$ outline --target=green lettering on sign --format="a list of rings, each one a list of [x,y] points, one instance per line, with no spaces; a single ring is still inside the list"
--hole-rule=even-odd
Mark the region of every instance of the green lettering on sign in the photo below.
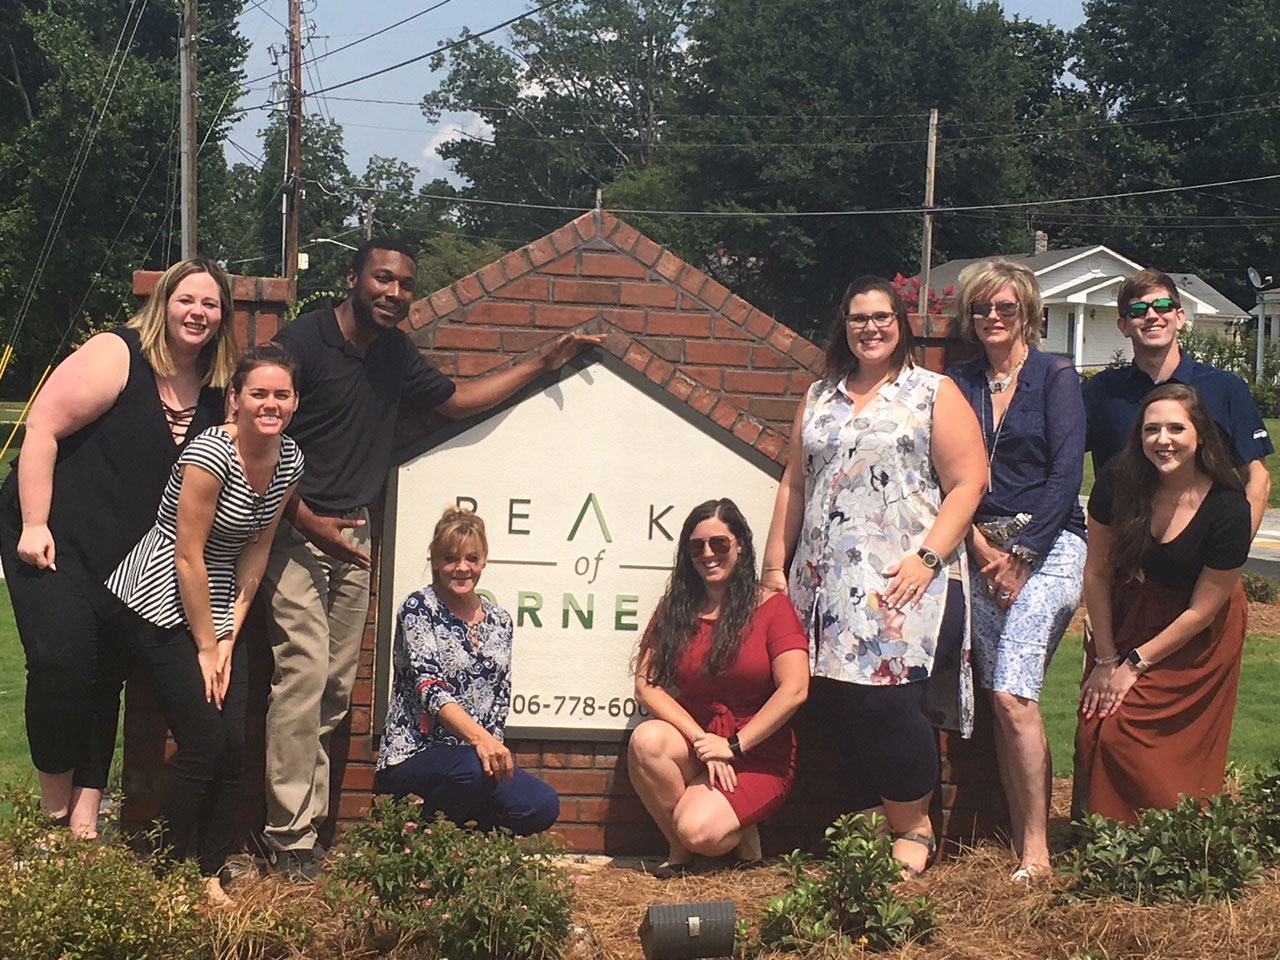
[[[570,611],[572,610],[584,628],[588,629],[592,628],[594,617],[594,594],[587,594],[587,603],[585,613],[572,594],[565,593],[563,597],[562,618],[562,628],[568,629],[570,621]]]
[[[541,627],[542,623],[538,613],[544,601],[540,593],[529,591],[519,591],[517,602],[517,628],[524,625],[526,614],[534,627]]]
[[[567,540],[572,541],[575,537],[586,514],[588,507],[592,508],[606,543],[612,543],[612,538],[601,508],[597,499],[593,493],[589,493],[570,531]]]
[[[638,624],[635,619],[639,615],[635,605],[639,602],[639,595],[631,595],[617,594],[615,608],[615,631],[638,631]]]

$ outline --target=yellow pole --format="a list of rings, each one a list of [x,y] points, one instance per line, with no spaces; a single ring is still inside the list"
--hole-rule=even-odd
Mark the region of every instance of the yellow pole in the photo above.
[[[47,366],[21,413],[2,449],[0,449],[0,461],[4,457],[15,439],[19,429],[25,420],[40,390],[51,373],[52,365]],[[4,361],[0,359],[0,370],[2,370]]]
[[[3,377],[13,353],[13,345],[11,343],[5,347],[2,355],[0,355],[0,379],[3,379]]]

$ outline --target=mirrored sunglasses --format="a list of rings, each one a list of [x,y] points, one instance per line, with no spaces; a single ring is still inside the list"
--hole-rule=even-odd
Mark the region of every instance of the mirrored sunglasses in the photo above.
[[[970,307],[971,315],[975,318],[984,318],[988,316],[993,308],[1001,318],[1010,318],[1016,316],[1019,310],[1019,303],[1015,301],[994,302],[990,301],[973,301]]]
[[[1155,300],[1145,301],[1134,301],[1129,304],[1128,310],[1130,317],[1136,318],[1145,316],[1149,309],[1153,309],[1160,315],[1166,314],[1178,308],[1179,304],[1171,298],[1160,298]]]

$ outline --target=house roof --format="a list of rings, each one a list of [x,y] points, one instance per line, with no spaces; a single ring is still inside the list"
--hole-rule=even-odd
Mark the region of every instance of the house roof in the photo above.
[[[1049,250],[1039,254],[1020,253],[992,255],[1002,259],[1024,263],[1039,277],[1056,267],[1094,252],[1103,252],[1126,264],[1139,265],[1106,246],[1096,245]],[[1248,311],[1240,307],[1195,274],[1183,274],[1169,273],[1171,278],[1181,291],[1189,294],[1212,309],[1214,313],[1225,318],[1248,317]],[[937,291],[956,284],[960,272],[968,265],[990,257],[952,260],[930,270],[930,286]],[[1081,283],[1089,278],[1081,278]]]

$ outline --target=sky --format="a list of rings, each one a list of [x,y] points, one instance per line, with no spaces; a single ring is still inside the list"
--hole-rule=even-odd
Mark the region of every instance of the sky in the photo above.
[[[428,52],[447,39],[457,37],[464,26],[476,33],[525,12],[531,4],[522,0],[303,0],[303,37],[309,36],[307,57],[315,57],[431,7],[439,7],[399,27],[355,47],[323,57],[304,73],[304,90],[318,90]],[[416,104],[438,81],[425,60],[307,101],[307,112],[318,111],[343,125],[349,168],[359,176],[372,155],[397,158],[419,168],[419,185],[438,176],[456,180],[434,150],[441,141],[454,138],[459,127],[478,133],[477,118],[450,114],[430,125]],[[252,110],[270,101],[270,81],[276,72],[270,48],[283,52],[287,41],[288,0],[246,0],[246,10],[240,20],[240,30],[253,44],[246,66],[250,89],[237,105],[248,112],[233,125],[226,151],[230,162],[239,162],[261,154],[260,130],[267,122],[266,110]],[[1008,0],[1003,5],[1007,16],[1046,22],[1071,30],[1083,21],[1082,0]],[[401,101],[378,104],[347,99]],[[286,57],[279,56],[280,68],[285,69]],[[490,39],[499,39],[508,33],[503,30]]]

